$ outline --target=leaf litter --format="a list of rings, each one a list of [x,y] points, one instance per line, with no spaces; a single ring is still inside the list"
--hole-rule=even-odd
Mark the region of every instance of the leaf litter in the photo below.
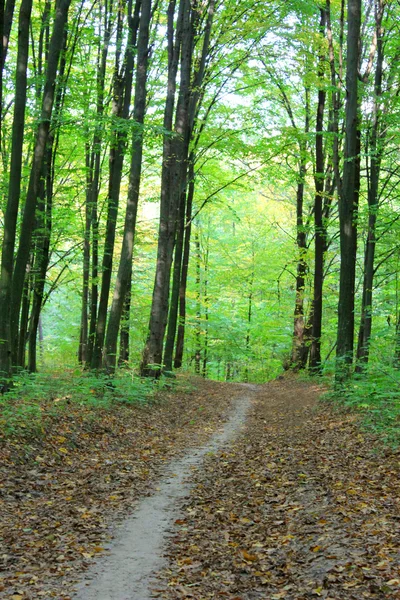
[[[21,434],[0,441],[0,598],[19,600],[46,598],[69,600],[73,585],[85,569],[103,552],[112,534],[112,525],[133,510],[140,497],[151,494],[161,473],[171,458],[182,454],[187,449],[201,444],[219,427],[228,414],[233,401],[241,391],[240,387],[192,378],[186,387],[168,393],[164,391],[151,403],[146,405],[115,405],[107,409],[98,408],[71,403],[68,410],[47,418],[45,436],[24,438]]]
[[[167,550],[169,565],[153,583],[153,596],[167,600],[225,598],[231,600],[274,600],[400,598],[400,452],[382,447],[378,440],[360,430],[356,416],[316,405],[321,390],[314,384],[289,378],[260,386],[255,407],[241,436],[223,451],[208,455],[202,469],[194,472],[195,486],[174,526]],[[28,441],[18,437],[1,444],[0,489],[0,597],[15,600],[43,598],[70,599],[71,590],[79,575],[103,551],[112,533],[111,525],[132,511],[140,496],[151,494],[165,465],[171,458],[206,440],[228,413],[232,398],[242,391],[238,386],[196,380],[197,390],[191,393],[174,393],[150,406],[138,407],[117,406],[110,410],[92,412],[76,406],[48,427],[46,438]]]
[[[381,446],[379,440],[361,431],[356,416],[316,405],[321,391],[315,384],[289,378],[260,386],[255,407],[249,417],[246,429],[229,448],[207,458],[203,468],[194,474],[195,486],[178,519],[167,549],[169,566],[159,574],[154,583],[154,597],[170,600],[184,598],[198,600],[223,598],[231,600],[298,600],[320,598],[327,600],[375,598],[400,598],[400,452]]]

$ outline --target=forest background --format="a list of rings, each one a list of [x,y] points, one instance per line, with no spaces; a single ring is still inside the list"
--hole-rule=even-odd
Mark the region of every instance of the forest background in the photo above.
[[[93,389],[93,372],[102,384],[116,373],[126,396],[135,396],[141,384],[136,375],[156,377],[181,368],[215,379],[263,382],[289,368],[334,378],[341,398],[365,411],[392,432],[398,428],[400,339],[399,288],[399,3],[391,0],[262,1],[64,0],[0,0],[1,180],[0,368],[3,392],[10,400],[63,369],[81,386],[86,377]],[[40,370],[42,379],[29,376]]]

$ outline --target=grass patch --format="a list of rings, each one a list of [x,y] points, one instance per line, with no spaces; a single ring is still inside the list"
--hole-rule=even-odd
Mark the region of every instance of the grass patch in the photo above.
[[[49,425],[59,416],[78,411],[88,420],[96,418],[96,411],[109,410],[118,405],[144,404],[155,400],[156,393],[165,388],[169,389],[177,385],[175,380],[161,378],[156,381],[146,378],[141,378],[126,369],[118,371],[112,379],[103,375],[95,376],[93,374],[71,369],[71,370],[45,372],[36,374],[22,373],[15,378],[13,388],[0,398],[0,435],[5,436],[40,437],[46,434]]]

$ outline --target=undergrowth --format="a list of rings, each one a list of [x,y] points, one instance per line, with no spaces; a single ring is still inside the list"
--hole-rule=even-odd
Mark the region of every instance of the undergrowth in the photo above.
[[[400,371],[388,365],[372,364],[368,366],[368,372],[364,374],[354,374],[350,380],[325,394],[323,398],[361,413],[363,425],[383,439],[388,444],[395,446],[400,445]]]
[[[98,410],[110,410],[117,405],[141,404],[154,401],[157,392],[165,388],[170,388],[177,385],[175,380],[161,378],[157,380],[139,377],[126,369],[119,371],[112,379],[101,375],[97,376],[77,370],[54,371],[34,374],[24,372],[14,378],[12,390],[0,396],[0,435],[7,437],[20,435],[24,437],[41,436],[45,435],[48,424],[56,418],[69,412],[81,410],[95,420]]]

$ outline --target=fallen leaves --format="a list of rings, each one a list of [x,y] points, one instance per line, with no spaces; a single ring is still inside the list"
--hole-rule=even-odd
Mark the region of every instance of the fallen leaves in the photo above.
[[[110,524],[121,519],[132,507],[140,496],[150,493],[166,462],[189,446],[197,445],[219,426],[239,388],[232,395],[230,385],[201,381],[201,391],[163,393],[149,406],[116,405],[111,409],[92,408],[71,403],[66,414],[58,414],[49,425],[46,436],[27,440],[20,436],[0,442],[0,598],[26,600],[42,598],[70,599],[69,591],[80,573],[94,558],[106,553]]]
[[[315,409],[319,389],[305,382],[286,380],[261,386],[257,403],[242,436],[223,452],[207,458],[205,468],[194,475],[196,486],[185,507],[168,550],[169,562],[168,570],[158,576],[158,597],[167,600],[186,598],[209,600],[220,598],[248,600],[303,600],[317,598],[328,600],[351,600],[400,598],[400,463],[398,454],[387,449],[383,456],[377,441],[365,435],[361,435],[353,416],[334,413],[328,408]],[[196,569],[188,569],[180,562],[183,557],[196,563]],[[161,581],[170,581],[163,589]]]

